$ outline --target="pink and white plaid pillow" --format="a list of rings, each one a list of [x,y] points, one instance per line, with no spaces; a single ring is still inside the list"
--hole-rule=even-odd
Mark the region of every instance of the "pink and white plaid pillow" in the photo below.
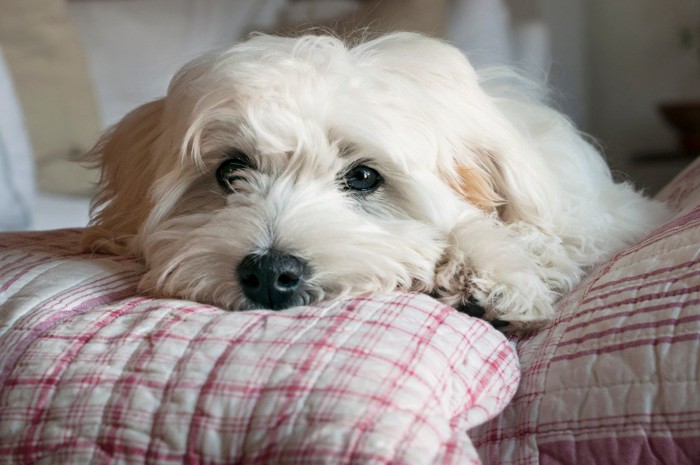
[[[513,346],[488,324],[465,316],[423,295],[399,294],[334,303],[321,308],[298,308],[280,312],[260,311],[233,313],[186,301],[152,299],[136,295],[135,286],[142,271],[138,262],[118,257],[79,254],[79,230],[0,235],[0,463],[135,463],[456,464],[479,463],[466,430],[496,415],[512,397],[520,376]]]
[[[674,219],[591,273],[577,289],[561,301],[556,321],[544,330],[517,343],[522,372],[521,385],[512,402],[500,416],[470,432],[484,462],[496,464],[700,464],[700,158],[673,181],[659,196],[679,212]]]

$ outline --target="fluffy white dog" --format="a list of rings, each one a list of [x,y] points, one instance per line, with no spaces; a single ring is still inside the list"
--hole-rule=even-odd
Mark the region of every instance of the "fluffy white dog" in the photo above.
[[[395,33],[353,46],[325,35],[288,38],[260,35],[222,52],[209,54],[186,65],[174,78],[165,97],[136,109],[102,137],[89,156],[102,166],[102,190],[94,202],[94,216],[82,242],[86,249],[141,256],[149,268],[139,285],[142,291],[156,295],[191,299],[231,309],[284,308],[336,298],[386,292],[398,289],[425,292],[470,314],[529,326],[552,319],[555,301],[578,283],[585,270],[639,239],[669,216],[665,207],[636,193],[629,184],[616,184],[600,154],[577,131],[567,119],[531,94],[477,74],[459,51],[441,41],[410,33]]]

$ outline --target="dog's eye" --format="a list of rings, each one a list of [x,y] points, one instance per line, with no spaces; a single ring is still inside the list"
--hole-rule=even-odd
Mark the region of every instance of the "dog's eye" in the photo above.
[[[364,165],[359,165],[350,169],[344,176],[344,182],[346,189],[366,193],[376,190],[382,182],[382,178],[377,171]]]
[[[241,171],[251,168],[251,163],[248,157],[241,152],[237,151],[229,155],[230,157],[219,165],[216,171],[216,179],[221,188],[225,191],[232,192],[232,185],[236,180],[241,179]]]

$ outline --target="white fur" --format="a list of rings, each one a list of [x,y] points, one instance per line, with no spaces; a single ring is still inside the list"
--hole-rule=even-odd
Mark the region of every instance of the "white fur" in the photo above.
[[[585,270],[639,239],[668,218],[666,207],[635,192],[629,184],[615,184],[601,156],[562,115],[546,106],[532,92],[521,92],[500,74],[479,77],[462,54],[445,43],[416,34],[395,33],[351,47],[331,36],[284,38],[261,35],[190,63],[175,76],[165,97],[135,110],[101,139],[90,155],[103,168],[102,191],[95,202],[95,215],[83,241],[87,249],[142,256],[149,268],[140,285],[145,292],[197,300],[239,310],[256,306],[244,297],[235,275],[235,268],[245,255],[279,249],[307,260],[312,270],[304,302],[404,289],[431,293],[450,305],[460,306],[471,296],[488,310],[485,317],[529,324],[551,320],[555,301],[577,284]],[[379,190],[364,197],[342,191],[337,178],[352,162],[363,159],[386,180]],[[248,170],[229,195],[218,187],[214,173],[230,149],[240,150],[256,161],[257,170]]]

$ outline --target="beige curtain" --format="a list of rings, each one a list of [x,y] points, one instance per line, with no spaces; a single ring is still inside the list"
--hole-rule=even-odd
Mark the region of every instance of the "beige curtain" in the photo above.
[[[92,191],[96,173],[79,165],[75,160],[93,144],[101,128],[83,51],[63,0],[0,0],[0,47],[7,63],[23,110],[35,158],[37,182],[39,188],[46,191],[73,194],[86,194]]]
[[[288,13],[280,18],[282,31],[303,29],[311,25],[320,26],[331,30],[343,37],[351,36],[357,32],[370,34],[386,32],[394,30],[404,30],[420,32],[435,36],[442,36],[445,30],[446,4],[449,0],[360,0],[353,2],[336,2],[325,0],[298,0],[289,2]],[[334,16],[332,10],[341,11],[340,4],[353,4],[357,6],[350,12]],[[300,14],[300,10],[307,13],[306,17]],[[319,19],[331,16],[331,19]]]

